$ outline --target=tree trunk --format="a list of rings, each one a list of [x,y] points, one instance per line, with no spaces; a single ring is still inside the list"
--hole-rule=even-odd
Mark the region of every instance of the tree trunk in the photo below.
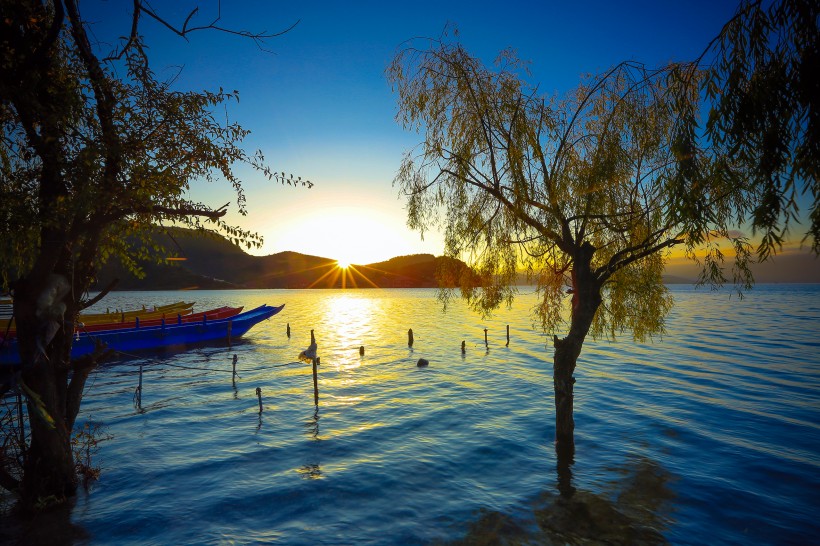
[[[573,412],[575,379],[573,375],[584,340],[592,324],[596,312],[602,301],[601,284],[592,272],[591,261],[595,248],[588,243],[584,243],[576,253],[572,275],[573,284],[571,321],[568,335],[562,339],[554,336],[554,366],[553,370],[556,416],[556,453],[558,457],[559,475],[559,489],[563,493],[571,494],[571,487],[567,476],[572,476],[568,471],[574,456],[574,421]]]
[[[27,390],[27,403],[31,440],[26,455],[20,492],[23,510],[33,510],[64,501],[76,492],[77,480],[70,440],[74,416],[68,416],[66,410],[71,331],[62,324],[62,312],[57,318],[52,311],[62,306],[69,297],[55,288],[52,277],[42,283],[33,282],[29,279],[19,280],[15,287],[14,305],[20,354],[23,365],[22,378]],[[46,294],[54,296],[53,302],[58,306],[48,311],[44,302]],[[30,393],[36,394],[38,401]]]

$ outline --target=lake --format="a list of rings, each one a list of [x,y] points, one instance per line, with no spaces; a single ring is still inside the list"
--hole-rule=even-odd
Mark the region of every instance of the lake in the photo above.
[[[587,340],[578,362],[575,405],[576,449],[571,479],[581,511],[565,512],[556,487],[551,338],[533,327],[530,312],[536,297],[524,287],[512,310],[502,309],[486,321],[457,301],[444,314],[433,290],[287,290],[112,293],[96,309],[195,301],[197,310],[225,305],[287,304],[282,313],[259,325],[233,346],[199,348],[185,352],[118,360],[101,366],[89,379],[79,422],[103,423],[109,439],[100,443],[96,457],[103,474],[76,498],[66,529],[46,519],[31,528],[17,528],[17,540],[89,544],[216,544],[237,543],[322,544],[543,543],[583,540],[544,529],[544,520],[570,532],[588,532],[612,541],[685,544],[799,544],[818,540],[820,526],[820,285],[759,285],[740,301],[734,293],[670,286],[676,304],[667,321],[667,334],[651,343],[634,343],[627,335],[614,342]],[[297,354],[308,346],[313,328],[319,348],[319,405],[314,405],[311,365],[297,362]],[[133,401],[141,366],[144,372],[141,405]],[[230,373],[233,354],[237,356],[237,378]],[[408,348],[407,330],[413,328],[415,344]],[[427,368],[416,367],[419,357],[430,361]]]

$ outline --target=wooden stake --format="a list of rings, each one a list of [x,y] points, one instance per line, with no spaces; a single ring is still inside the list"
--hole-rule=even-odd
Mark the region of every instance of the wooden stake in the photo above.
[[[466,354],[466,345],[464,339],[461,343],[461,350],[462,354]]]
[[[287,323],[287,327],[286,332],[288,338],[290,339],[291,335],[291,331],[289,323]]]
[[[365,352],[365,350],[364,346],[360,346],[359,351],[360,356],[364,356]]]
[[[263,411],[262,400],[262,395],[261,388],[257,387],[256,389],[256,393],[258,397],[259,409],[259,411],[260,415]]]
[[[236,367],[238,357],[235,353],[233,356],[232,367],[233,368],[232,375],[233,376],[235,382],[235,377],[237,376]]]
[[[485,345],[488,349],[488,330],[486,327],[484,330],[485,344]]]
[[[312,328],[310,332],[311,336],[311,344],[314,344],[315,342],[314,330]]]
[[[510,338],[510,326],[508,325],[506,325],[506,337],[507,339],[506,344],[507,348],[509,346]]]
[[[408,331],[408,346],[412,348],[413,346],[414,340],[413,331],[414,330],[410,329]]]

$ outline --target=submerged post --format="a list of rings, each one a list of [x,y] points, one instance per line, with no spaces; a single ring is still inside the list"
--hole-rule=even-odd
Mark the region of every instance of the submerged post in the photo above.
[[[461,352],[462,354],[466,354],[466,344],[464,340],[461,343]]]
[[[311,336],[311,344],[314,344],[315,342],[315,338],[314,331],[312,328],[310,332]]]
[[[410,329],[408,331],[408,346],[412,348],[413,346],[414,340],[413,331],[414,330]]]
[[[138,385],[135,390],[134,397],[134,401],[135,405],[139,408],[141,407],[141,397],[143,378],[143,367],[144,366],[140,365],[139,370],[139,376]]]
[[[291,331],[289,323],[287,323],[287,327],[286,332],[288,338],[292,337],[291,336]]]
[[[257,398],[258,396],[259,411],[260,415],[263,411],[262,400],[262,395],[261,388],[257,386],[256,390]]]
[[[314,392],[314,402],[317,407],[319,400],[318,381],[318,375],[317,370],[318,358],[313,358],[312,361],[313,380]]]
[[[507,348],[509,346],[510,338],[510,328],[509,323],[506,327],[506,337],[507,339],[506,344]]]
[[[486,328],[485,327],[484,332],[485,345],[488,349],[488,329]]]
[[[364,356],[365,352],[364,346],[360,346],[359,351],[360,356]]]
[[[235,353],[233,356],[232,365],[232,376],[234,379],[237,375],[236,368],[238,357]]]

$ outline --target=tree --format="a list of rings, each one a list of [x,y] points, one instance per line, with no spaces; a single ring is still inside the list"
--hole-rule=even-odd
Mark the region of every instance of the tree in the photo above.
[[[589,77],[562,99],[543,98],[526,81],[526,65],[510,51],[502,52],[491,69],[446,38],[412,43],[397,53],[386,73],[398,96],[398,121],[408,128],[423,131],[424,141],[406,155],[394,182],[407,199],[408,225],[422,232],[434,226],[444,229],[446,256],[465,259],[478,274],[460,276],[461,295],[478,311],[487,313],[515,297],[514,279],[522,266],[535,281],[540,302],[535,311],[546,333],[568,327],[563,338],[554,335],[553,369],[559,466],[574,454],[574,370],[586,336],[614,338],[628,331],[638,341],[664,332],[664,318],[673,304],[662,281],[664,261],[676,245],[703,267],[699,282],[720,285],[728,280],[724,268],[728,246],[732,264],[730,278],[740,290],[751,286],[750,261],[776,252],[796,206],[786,193],[802,178],[814,194],[813,219],[817,217],[816,153],[804,146],[804,134],[816,128],[814,104],[818,96],[796,91],[777,77],[768,83],[805,106],[797,111],[794,101],[777,102],[774,114],[789,120],[768,148],[754,152],[758,138],[769,138],[769,110],[762,114],[742,101],[737,108],[732,95],[747,93],[758,76],[732,49],[774,47],[772,63],[784,55],[766,35],[807,15],[787,7],[774,27],[749,29],[748,6],[744,6],[697,62],[670,64],[653,71],[636,62],[623,62],[602,75]],[[783,47],[805,62],[811,59],[803,42],[817,45],[816,5],[806,31]],[[756,252],[750,239],[736,229],[749,219],[764,234]],[[701,129],[700,113],[714,106],[705,129]],[[804,79],[812,77],[804,64],[799,66]],[[713,68],[706,64],[706,57],[719,59]],[[810,231],[817,252],[817,227]],[[775,155],[774,169],[762,170]],[[445,305],[453,292],[441,292]],[[752,32],[754,41],[737,37]],[[796,67],[788,66],[783,72],[791,76]]]
[[[19,492],[24,508],[61,501],[73,494],[77,484],[69,441],[87,377],[103,352],[74,361],[70,359],[73,329],[79,312],[104,296],[88,299],[86,294],[100,264],[115,253],[132,266],[136,258],[151,253],[150,247],[127,248],[125,241],[134,234],[147,242],[149,234],[167,222],[224,233],[237,243],[261,245],[259,236],[223,222],[227,205],[217,209],[191,200],[186,193],[194,181],[227,182],[235,192],[240,213],[245,214],[245,196],[232,165],[244,162],[279,182],[299,183],[266,167],[261,152],[249,154],[240,145],[248,131],[215,115],[214,108],[237,97],[236,92],[179,92],[153,76],[139,30],[140,17],[152,17],[181,35],[206,28],[236,33],[257,41],[273,36],[220,28],[217,21],[201,27],[189,26],[194,10],[180,30],[166,22],[144,2],[134,0],[132,27],[113,52],[105,57],[91,42],[76,0],[39,1],[0,0],[0,122],[4,128],[0,153],[0,268],[4,288],[12,291],[21,365],[15,372],[14,382],[25,393],[31,438],[21,476],[0,467],[0,485]]]

